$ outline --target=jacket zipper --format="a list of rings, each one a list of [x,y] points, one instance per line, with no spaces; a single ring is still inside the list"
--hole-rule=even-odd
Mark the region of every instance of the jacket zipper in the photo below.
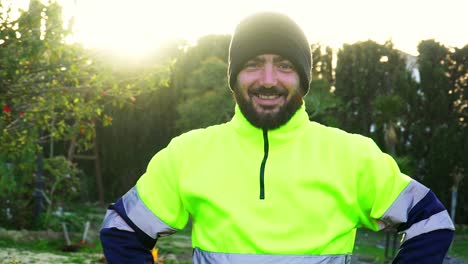
[[[263,128],[264,151],[264,156],[261,164],[260,171],[260,199],[263,200],[265,199],[265,195],[264,176],[266,163],[268,156],[269,151],[268,134],[268,130]]]

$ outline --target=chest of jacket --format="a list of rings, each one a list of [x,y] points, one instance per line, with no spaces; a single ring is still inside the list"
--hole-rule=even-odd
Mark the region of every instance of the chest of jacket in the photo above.
[[[186,153],[180,172],[179,184],[181,199],[194,221],[193,241],[195,246],[199,246],[206,250],[221,251],[225,248],[236,249],[241,253],[249,252],[318,253],[329,252],[337,233],[341,236],[349,236],[345,243],[346,252],[351,250],[354,238],[354,228],[358,220],[358,216],[355,173],[356,169],[351,161],[348,166],[337,166],[336,162],[344,149],[332,151],[335,147],[317,137],[306,134],[286,141],[277,141],[274,137],[270,138],[268,154],[265,160],[265,149],[262,142],[241,139],[237,134],[226,133],[221,137],[213,137],[209,140],[200,142]],[[263,169],[263,199],[261,195],[261,175]],[[289,241],[290,247],[273,241]]]

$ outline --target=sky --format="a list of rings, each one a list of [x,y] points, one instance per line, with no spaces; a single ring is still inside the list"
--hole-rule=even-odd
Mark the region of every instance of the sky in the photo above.
[[[338,49],[345,43],[349,44],[370,39],[382,44],[387,40],[392,40],[396,48],[417,56],[417,45],[421,40],[434,39],[447,46],[461,48],[468,43],[468,0],[295,0],[132,0],[58,0],[64,7],[64,17],[75,17],[75,32],[74,41],[82,42],[86,47],[104,49],[132,56],[142,56],[167,40],[177,38],[186,40],[193,44],[199,37],[211,34],[231,34],[237,24],[243,17],[259,11],[276,11],[289,15],[303,28],[310,43],[319,43]],[[29,0],[16,0],[26,2]]]

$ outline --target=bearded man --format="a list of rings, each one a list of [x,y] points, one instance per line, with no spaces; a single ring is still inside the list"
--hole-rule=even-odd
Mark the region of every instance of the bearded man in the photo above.
[[[105,255],[109,263],[154,263],[150,252],[158,238],[184,228],[190,217],[192,224],[193,263],[197,264],[206,263],[350,263],[357,227],[366,227],[376,231],[393,226],[406,235],[393,263],[441,263],[453,238],[454,227],[446,210],[430,189],[400,172],[396,163],[389,155],[382,153],[371,139],[309,121],[303,100],[309,89],[311,66],[310,46],[302,30],[290,18],[278,13],[258,13],[246,18],[238,25],[232,38],[229,53],[229,85],[236,101],[235,114],[230,122],[192,131],[173,139],[169,145],[154,156],[136,185],[109,207],[101,231],[101,239]]]

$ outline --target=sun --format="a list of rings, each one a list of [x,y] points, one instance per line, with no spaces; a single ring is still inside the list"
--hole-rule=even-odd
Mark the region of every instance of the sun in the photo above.
[[[173,37],[171,31],[171,26],[165,23],[169,14],[166,13],[157,6],[157,1],[112,1],[104,0],[98,1],[76,0],[71,4],[68,3],[67,9],[72,11],[75,21],[75,31],[74,38],[78,41],[82,42],[86,47],[91,48],[107,49],[121,55],[126,55],[136,57],[144,56],[145,54],[154,49],[163,42]]]
[[[192,1],[188,0],[131,0],[58,0],[64,8],[64,17],[74,17],[75,23],[75,31],[73,39],[84,44],[87,48],[94,48],[105,49],[117,54],[133,57],[141,57],[156,49],[165,42],[177,39],[186,41],[190,44],[194,44],[198,38],[211,34],[230,34],[238,20],[242,17],[261,9],[261,5],[254,1],[240,0],[228,10],[225,1],[205,0]],[[226,10],[226,12],[220,12],[220,10]]]

